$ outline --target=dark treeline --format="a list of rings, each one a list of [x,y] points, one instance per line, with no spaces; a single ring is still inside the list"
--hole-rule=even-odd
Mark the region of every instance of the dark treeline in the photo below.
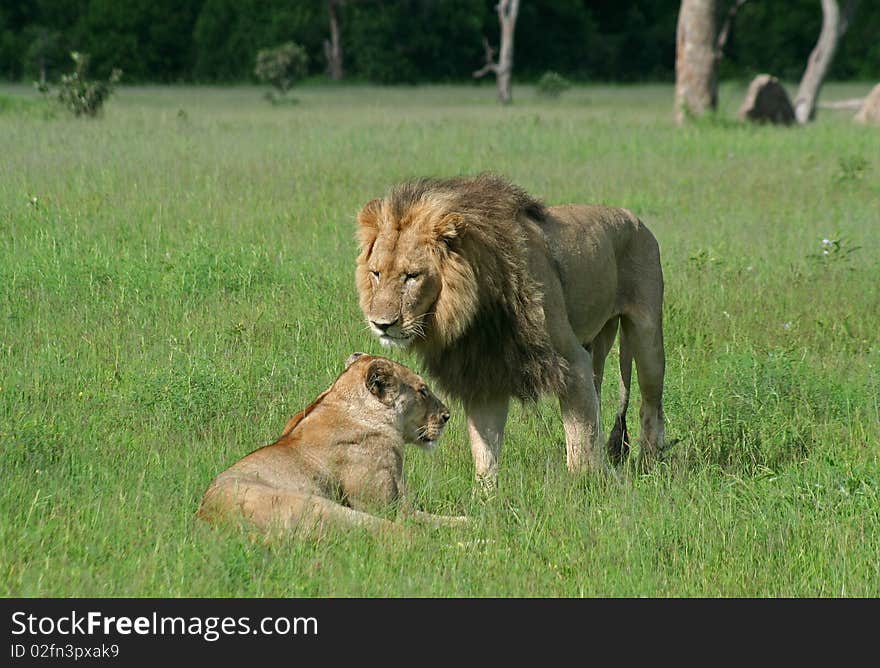
[[[187,82],[230,82],[251,80],[256,50],[293,39],[308,50],[311,74],[321,75],[326,67],[323,42],[330,35],[326,0],[0,0],[0,77],[13,80],[37,79],[41,70],[51,79],[71,69],[70,50],[90,53],[93,73],[105,76],[114,66],[124,69],[126,81]],[[577,80],[626,81],[673,79],[675,36],[679,0],[522,0],[515,45],[515,75],[522,79],[534,78],[551,69]],[[482,36],[497,44],[498,29],[493,0],[346,0],[340,10],[345,70],[348,78],[386,83],[466,80],[483,62]],[[740,9],[722,68],[723,77],[747,77],[765,71],[790,80],[799,77],[821,28],[820,0],[750,0]],[[830,77],[877,80],[880,74],[880,2],[862,2],[855,21],[842,42]],[[719,0],[719,11],[726,11],[726,0]]]

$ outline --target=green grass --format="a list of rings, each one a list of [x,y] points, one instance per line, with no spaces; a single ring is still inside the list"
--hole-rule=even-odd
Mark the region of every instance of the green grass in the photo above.
[[[4,87],[0,120],[0,361],[0,596],[880,596],[880,345],[880,132],[850,123],[850,112],[824,112],[807,128],[745,127],[730,122],[744,89],[725,85],[721,119],[674,128],[670,86],[576,87],[551,102],[520,86],[513,108],[498,108],[491,87],[316,87],[297,90],[298,105],[273,108],[256,88],[120,88],[97,121],[39,114],[27,88]],[[460,406],[436,454],[409,453],[405,470],[419,506],[433,512],[468,513],[475,521],[466,531],[414,529],[406,541],[339,532],[318,543],[283,540],[267,545],[238,530],[209,530],[192,516],[211,478],[246,452],[275,439],[286,419],[329,385],[352,350],[382,351],[363,326],[353,285],[355,213],[363,203],[407,176],[475,173],[499,171],[550,203],[576,201],[625,205],[640,214],[660,240],[666,277],[667,415],[669,437],[681,439],[655,471],[611,481],[569,476],[564,467],[564,437],[556,402],[512,410],[502,461],[500,493],[487,504],[472,492],[472,466]],[[613,352],[603,403],[607,430],[616,395]],[[862,94],[851,86],[828,85],[824,99]],[[839,252],[822,255],[821,239],[842,239]],[[629,424],[637,431],[637,402]],[[417,359],[395,356],[418,369]]]

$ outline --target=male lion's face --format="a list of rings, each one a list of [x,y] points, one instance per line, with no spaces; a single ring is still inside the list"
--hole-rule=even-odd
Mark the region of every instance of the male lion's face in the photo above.
[[[371,330],[385,346],[407,347],[415,340],[427,337],[442,286],[440,266],[449,247],[444,243],[443,228],[438,228],[437,216],[430,204],[412,208],[395,218],[381,200],[374,200],[365,206],[359,215],[361,246],[361,253],[357,261],[356,280],[361,308]],[[447,220],[445,225],[451,230],[452,224]]]
[[[406,442],[415,444],[427,450],[434,450],[450,416],[448,408],[436,397],[421,377],[406,367],[385,358],[356,353],[349,360],[349,365],[360,364],[366,387],[376,398],[393,412],[395,424]]]
[[[440,293],[440,284],[432,258],[413,227],[398,234],[380,234],[372,248],[358,268],[358,272],[365,274],[359,282],[363,287],[360,297],[361,305],[371,330],[380,340],[383,345],[406,347],[417,337],[424,337],[431,309]]]

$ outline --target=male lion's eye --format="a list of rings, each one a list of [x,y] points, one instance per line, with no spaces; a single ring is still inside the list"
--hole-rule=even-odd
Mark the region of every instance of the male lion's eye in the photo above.
[[[380,272],[376,271],[372,271],[370,272],[373,277],[374,278],[378,280],[380,276]]]
[[[421,275],[417,272],[413,273],[407,273],[405,276],[405,280],[408,281],[413,281]]]
[[[428,396],[428,391],[426,387],[423,387],[419,389],[419,393],[423,398],[427,398]]]

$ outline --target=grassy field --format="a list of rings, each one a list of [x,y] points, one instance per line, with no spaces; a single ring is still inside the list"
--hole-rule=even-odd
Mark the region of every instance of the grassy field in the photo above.
[[[721,118],[678,130],[671,122],[671,86],[577,87],[554,102],[519,87],[513,108],[498,108],[491,87],[349,88],[317,87],[300,90],[297,105],[271,107],[256,88],[121,88],[97,121],[48,116],[25,87],[0,88],[0,447],[0,596],[880,596],[880,131],[851,124],[851,112],[824,112],[806,129],[748,128],[731,121],[744,89],[723,86]],[[433,512],[470,514],[475,522],[463,531],[414,528],[406,540],[337,533],[317,543],[282,540],[267,545],[236,529],[210,530],[192,516],[211,478],[248,451],[275,439],[286,419],[329,385],[352,350],[382,351],[364,328],[353,285],[355,212],[366,201],[408,176],[468,174],[486,170],[500,171],[549,203],[576,201],[629,206],[660,239],[666,278],[667,431],[680,441],[653,472],[609,481],[570,476],[565,470],[564,436],[556,402],[511,410],[497,497],[486,503],[473,493],[472,465],[460,406],[436,454],[409,453],[405,470],[420,507]],[[608,372],[603,405],[607,430],[616,396],[616,374]],[[825,100],[864,94],[869,86],[829,85]],[[418,369],[417,359],[394,353],[395,358]]]

